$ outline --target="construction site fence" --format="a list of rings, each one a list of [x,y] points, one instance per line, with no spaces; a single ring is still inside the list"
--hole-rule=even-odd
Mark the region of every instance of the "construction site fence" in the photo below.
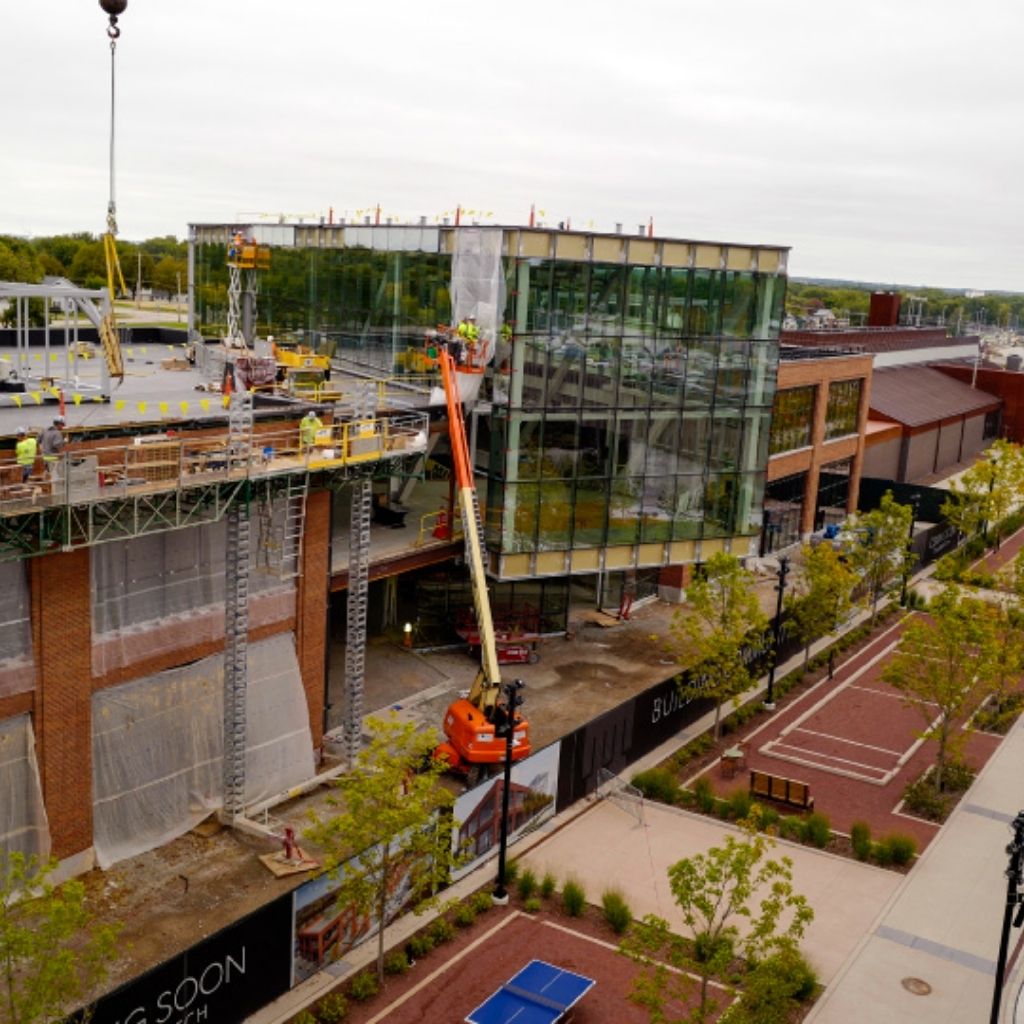
[[[92,503],[243,480],[261,480],[288,474],[336,470],[426,451],[428,420],[427,414],[409,413],[401,416],[352,420],[319,428],[312,442],[305,440],[298,427],[256,433],[241,440],[225,432],[196,435],[167,433],[143,435],[127,441],[76,447],[72,444],[53,460],[38,459],[28,468],[9,457],[0,460],[0,516],[18,516],[49,507]]]

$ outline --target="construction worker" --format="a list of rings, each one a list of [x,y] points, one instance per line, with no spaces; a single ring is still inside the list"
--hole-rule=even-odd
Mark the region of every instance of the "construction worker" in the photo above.
[[[29,435],[25,426],[18,429],[18,436],[16,446],[16,460],[18,465],[22,467],[22,481],[26,483],[31,473],[37,456],[38,446],[37,439],[33,436]]]
[[[62,416],[56,416],[53,421],[51,426],[46,428],[39,437],[39,448],[47,471],[51,474],[63,452],[65,444],[65,438],[63,432],[66,419]]]
[[[316,414],[314,410],[309,410],[300,422],[300,439],[302,448],[307,449],[315,445],[318,431],[323,428],[323,423]]]

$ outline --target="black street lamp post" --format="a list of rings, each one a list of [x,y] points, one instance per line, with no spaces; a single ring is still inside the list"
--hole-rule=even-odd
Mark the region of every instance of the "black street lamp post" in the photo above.
[[[769,665],[766,698],[763,706],[770,711],[775,709],[774,696],[774,683],[776,663],[781,640],[782,614],[786,578],[790,569],[788,556],[783,555],[779,557],[778,582],[775,588],[778,594],[776,611],[773,628],[773,639],[771,657]]]
[[[908,551],[904,561],[900,606],[907,607],[908,585],[913,555],[912,547],[916,522],[919,510],[920,494],[915,492],[910,497],[912,514],[909,532],[909,540]]]
[[[496,709],[501,716],[501,721],[497,724],[496,735],[505,737],[504,781],[503,785],[498,874],[492,900],[495,904],[504,905],[508,903],[508,893],[505,885],[506,879],[506,857],[508,833],[508,818],[511,783],[512,754],[513,750],[515,725],[517,719],[516,710],[524,702],[520,692],[525,685],[521,679],[516,679],[503,687],[505,695],[505,705]]]
[[[1021,889],[1024,884],[1024,811],[1020,811],[1010,826],[1013,832],[1013,838],[1005,849],[1010,858],[1006,874],[1007,880],[1007,891],[996,971],[990,1020],[990,1024],[999,1024],[1001,1006],[1011,927],[1020,927],[1024,921],[1024,894]]]

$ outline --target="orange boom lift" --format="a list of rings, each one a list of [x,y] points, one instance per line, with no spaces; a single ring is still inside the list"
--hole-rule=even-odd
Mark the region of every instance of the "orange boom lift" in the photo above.
[[[434,757],[447,761],[451,769],[464,773],[471,785],[492,766],[502,765],[505,757],[505,739],[496,736],[496,726],[504,721],[505,709],[499,703],[501,680],[495,636],[483,558],[482,532],[471,458],[468,446],[456,367],[450,351],[442,346],[439,357],[446,399],[453,465],[465,538],[466,558],[469,568],[481,655],[481,667],[467,696],[452,703],[445,714],[443,728],[447,739],[435,749]],[[515,711],[512,759],[519,762],[530,754],[528,723]],[[480,372],[474,366],[464,372]]]

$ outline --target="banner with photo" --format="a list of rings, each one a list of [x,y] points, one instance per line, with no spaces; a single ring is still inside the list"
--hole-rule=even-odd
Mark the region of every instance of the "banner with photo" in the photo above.
[[[560,746],[559,740],[512,766],[509,800],[509,845],[554,815],[558,781]],[[461,849],[467,861],[453,874],[453,880],[457,880],[476,868],[491,851],[499,846],[504,782],[503,773],[488,779],[460,797],[455,804],[455,818],[459,825],[454,837],[456,849]]]

